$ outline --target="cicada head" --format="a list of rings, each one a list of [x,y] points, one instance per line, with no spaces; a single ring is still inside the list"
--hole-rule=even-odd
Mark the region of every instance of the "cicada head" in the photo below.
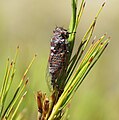
[[[56,36],[54,35],[62,37],[62,39],[68,39],[69,35],[69,32],[65,29],[62,27],[56,27],[54,31],[53,30],[54,36]]]

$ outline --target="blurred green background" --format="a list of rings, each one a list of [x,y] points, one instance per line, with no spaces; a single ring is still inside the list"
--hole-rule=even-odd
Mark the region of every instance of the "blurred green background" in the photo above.
[[[8,57],[13,58],[17,44],[20,46],[20,54],[18,58],[16,75],[11,89],[11,95],[16,85],[19,81],[24,71],[35,53],[37,53],[38,57],[30,70],[29,75],[30,80],[27,87],[28,93],[24,101],[25,101],[20,108],[20,110],[25,107],[25,111],[24,115],[26,120],[32,120],[36,119],[37,113],[37,106],[35,101],[35,97],[36,91],[41,90],[47,92],[48,90],[46,82],[45,77],[50,46],[50,41],[52,34],[52,32],[56,25],[61,26],[67,28],[70,20],[71,12],[71,0],[24,0],[0,0],[0,84],[1,86],[4,70],[5,72],[5,67],[6,61]],[[119,39],[119,6],[118,8],[119,0],[107,0],[106,5],[103,10],[98,20],[94,34],[94,37],[96,34],[97,40],[102,34],[107,33],[111,37],[111,41],[109,46],[106,50],[101,58],[87,77],[86,79],[74,96],[69,113],[70,115],[70,120],[119,120],[119,58]],[[78,43],[84,34],[94,17],[100,6],[104,0],[87,0],[86,8],[77,32],[77,39],[76,43]]]

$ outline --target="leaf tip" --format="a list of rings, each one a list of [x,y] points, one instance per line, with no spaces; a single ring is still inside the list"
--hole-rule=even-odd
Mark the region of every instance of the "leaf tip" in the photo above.
[[[25,80],[25,85],[29,84],[28,83],[29,79],[28,77],[26,81]]]
[[[83,9],[86,5],[86,0],[83,5]]]
[[[17,49],[19,49],[20,48],[18,44]]]
[[[105,0],[102,5],[102,7],[104,7],[106,3],[106,0]]]
[[[35,54],[35,57],[37,57],[37,54]]]

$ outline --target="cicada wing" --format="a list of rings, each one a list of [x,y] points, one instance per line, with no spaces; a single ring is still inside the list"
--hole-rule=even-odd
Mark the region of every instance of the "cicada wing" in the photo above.
[[[48,87],[50,91],[52,91],[51,78],[51,74],[49,72],[49,65],[47,65],[46,72],[46,76],[45,76]]]

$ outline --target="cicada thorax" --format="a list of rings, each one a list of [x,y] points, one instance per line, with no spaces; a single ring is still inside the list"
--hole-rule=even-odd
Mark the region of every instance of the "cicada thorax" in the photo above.
[[[53,32],[54,34],[51,40],[51,45],[49,58],[48,62],[48,66],[49,72],[51,79],[51,86],[53,86],[53,90],[55,88],[59,88],[59,87],[63,81],[62,80],[64,79],[62,79],[66,72],[67,65],[68,65],[69,49],[68,39],[69,35],[68,31],[61,27],[56,27],[54,31]]]

